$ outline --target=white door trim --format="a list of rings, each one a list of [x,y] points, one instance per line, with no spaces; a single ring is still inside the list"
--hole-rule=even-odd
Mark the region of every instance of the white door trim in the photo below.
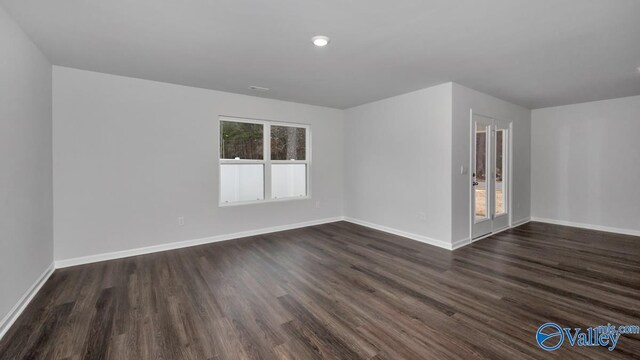
[[[469,135],[470,151],[470,169],[468,179],[468,183],[471,187],[469,197],[470,209],[469,236],[471,242],[476,241],[490,235],[512,227],[513,205],[513,126],[513,122],[502,120],[476,112],[470,109],[470,131]],[[487,209],[489,218],[480,222],[476,222],[475,215],[475,192],[472,184],[474,180],[475,164],[476,118],[485,118],[490,125],[486,140],[487,144],[487,154],[488,162],[485,166],[485,180]],[[508,143],[506,147],[507,150],[506,159],[507,174],[508,178],[504,185],[508,187],[504,193],[507,197],[505,205],[507,213],[496,216],[494,200],[495,198],[494,190],[495,184],[495,150],[494,141],[496,128],[505,129],[507,133],[506,139]],[[478,229],[478,225],[487,221],[491,222],[490,225],[483,225],[487,228]],[[474,237],[474,231],[479,234]]]

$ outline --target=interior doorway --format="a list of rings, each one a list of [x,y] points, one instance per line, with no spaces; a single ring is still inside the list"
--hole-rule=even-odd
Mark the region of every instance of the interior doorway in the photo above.
[[[471,238],[476,239],[507,228],[510,224],[510,214],[511,144],[511,122],[498,120],[477,114],[472,114],[471,130],[471,201]]]

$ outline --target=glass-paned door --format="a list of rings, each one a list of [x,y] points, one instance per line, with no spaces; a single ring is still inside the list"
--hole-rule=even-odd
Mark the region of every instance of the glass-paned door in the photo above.
[[[509,201],[509,175],[510,123],[500,121],[479,115],[474,114],[472,120],[472,178],[471,184],[472,192],[471,211],[472,215],[471,234],[472,238],[477,238],[505,228],[509,225],[509,211],[508,207]]]

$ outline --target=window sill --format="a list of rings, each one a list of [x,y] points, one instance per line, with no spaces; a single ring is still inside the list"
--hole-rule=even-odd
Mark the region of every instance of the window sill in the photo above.
[[[290,197],[284,198],[270,199],[250,201],[229,202],[227,203],[219,203],[219,207],[230,207],[246,205],[266,204],[271,203],[287,202],[292,201],[307,200],[311,199],[311,196],[302,196],[298,197]]]

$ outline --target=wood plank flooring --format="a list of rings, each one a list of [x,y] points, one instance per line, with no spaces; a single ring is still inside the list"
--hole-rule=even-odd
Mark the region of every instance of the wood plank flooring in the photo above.
[[[452,252],[348,223],[340,222],[319,226],[57,270],[0,343],[0,359],[447,359],[640,358],[640,336],[622,335],[615,350],[564,346],[551,353],[538,348],[534,334],[541,324],[551,321],[566,326],[583,328],[610,323],[640,325],[640,238],[531,222]]]

